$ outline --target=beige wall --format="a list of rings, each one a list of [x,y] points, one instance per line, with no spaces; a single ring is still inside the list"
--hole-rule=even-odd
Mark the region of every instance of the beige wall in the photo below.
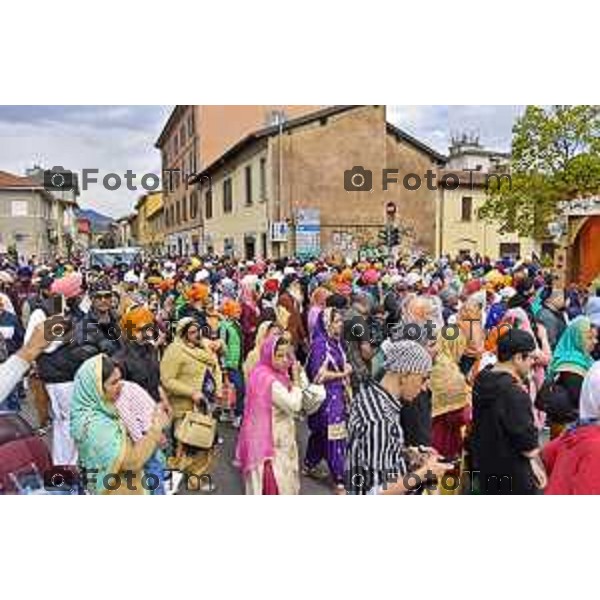
[[[338,245],[339,236],[344,235],[357,247],[365,243],[378,244],[378,234],[385,222],[385,205],[391,201],[398,205],[398,222],[414,228],[415,236],[411,241],[432,252],[435,244],[435,195],[424,186],[418,191],[408,191],[399,184],[391,185],[388,191],[382,191],[382,174],[384,168],[399,168],[400,174],[413,171],[424,173],[432,165],[430,156],[403,141],[398,141],[387,133],[385,105],[360,107],[328,118],[326,124],[318,121],[294,130],[283,138],[283,215],[290,218],[297,208],[318,208],[321,212],[321,250],[327,253],[346,253],[348,249]],[[356,166],[363,167],[373,173],[373,190],[369,192],[344,190],[344,172]],[[278,185],[278,136],[271,139],[271,162],[273,166],[273,186],[276,198]],[[294,248],[288,247],[283,252],[293,252]],[[276,199],[272,205],[276,217]]]
[[[208,188],[205,186],[201,188],[201,210],[204,217],[204,251],[212,247],[217,254],[224,254],[226,238],[233,238],[235,256],[245,259],[245,236],[255,237],[256,256],[262,256],[262,234],[268,233],[267,205],[271,192],[267,165],[266,195],[261,198],[260,171],[260,159],[267,157],[266,143],[252,148],[250,152],[242,155],[224,169],[218,171],[212,175],[212,201],[213,211],[212,218],[206,218],[205,209],[205,195]],[[223,183],[228,178],[232,179],[233,211],[226,214],[223,209]],[[246,165],[252,168],[252,205],[246,207]]]
[[[396,225],[413,230],[411,234],[405,237],[403,246],[406,251],[418,248],[430,253],[435,250],[435,242],[436,192],[428,189],[427,182],[425,176],[428,170],[436,171],[436,167],[430,155],[417,149],[403,140],[398,140],[392,135],[388,135],[386,142],[386,168],[399,170],[398,174],[390,174],[388,178],[395,178],[397,182],[388,184],[388,191],[383,193],[383,203],[394,202],[397,207]],[[421,185],[417,190],[407,189],[403,184],[404,177],[410,174],[418,175],[421,179]],[[411,177],[408,182],[412,187],[416,183]],[[383,188],[383,180],[378,184]]]
[[[498,225],[478,218],[478,209],[482,207],[486,198],[485,190],[481,188],[470,189],[463,187],[453,191],[440,189],[437,219],[438,223],[438,232],[441,228],[441,246],[438,238],[437,253],[449,253],[454,255],[463,250],[480,253],[493,259],[500,258],[500,243],[520,243],[520,252],[522,256],[529,254],[537,248],[531,238],[521,238],[516,234],[500,234]],[[462,221],[462,198],[468,196],[473,197],[472,222]]]

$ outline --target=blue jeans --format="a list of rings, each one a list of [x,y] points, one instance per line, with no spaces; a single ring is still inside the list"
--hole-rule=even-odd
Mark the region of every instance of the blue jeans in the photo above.
[[[238,417],[242,417],[244,412],[244,406],[245,388],[243,372],[241,371],[231,369],[227,369],[227,374],[231,383],[235,387],[236,393],[235,416]]]
[[[144,473],[149,476],[154,476],[158,478],[159,484],[158,488],[156,490],[149,492],[153,495],[165,495],[164,477],[165,461],[161,450],[157,449],[146,463],[144,467]]]

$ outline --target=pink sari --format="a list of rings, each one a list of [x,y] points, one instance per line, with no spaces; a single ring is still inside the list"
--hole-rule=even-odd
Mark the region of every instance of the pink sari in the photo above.
[[[272,424],[272,385],[277,380],[289,389],[292,384],[287,369],[278,370],[274,368],[273,359],[276,345],[281,336],[277,333],[273,333],[266,339],[261,348],[260,360],[250,373],[247,386],[245,410],[236,448],[235,459],[244,476],[262,465],[274,459],[274,448]],[[274,493],[277,487],[272,470],[267,468],[263,481],[267,483],[265,493]]]

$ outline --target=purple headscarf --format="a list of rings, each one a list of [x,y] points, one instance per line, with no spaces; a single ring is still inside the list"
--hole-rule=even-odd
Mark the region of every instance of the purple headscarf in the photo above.
[[[334,370],[341,371],[344,367],[346,363],[346,357],[340,340],[333,337],[329,334],[328,329],[336,313],[333,308],[324,308],[318,315],[313,331],[312,336],[311,349],[307,366],[308,374],[311,379],[315,378],[323,363],[323,357],[329,358],[328,370]]]

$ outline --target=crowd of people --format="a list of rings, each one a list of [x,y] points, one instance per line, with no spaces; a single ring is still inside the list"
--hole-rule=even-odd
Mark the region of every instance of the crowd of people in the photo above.
[[[175,473],[205,492],[213,492],[220,482],[203,476],[214,472],[216,461],[222,460],[223,428],[235,430],[234,460],[247,494],[299,494],[302,474],[323,482],[335,494],[600,493],[600,283],[560,288],[552,272],[535,260],[493,260],[475,255],[434,259],[421,256],[395,261],[352,261],[340,258],[311,260],[287,259],[244,261],[214,257],[147,257],[129,265],[91,268],[76,260],[17,266],[5,260],[0,266],[0,410],[22,411],[26,397],[34,408],[40,433],[49,432],[53,465],[76,475],[80,493],[166,494],[166,473]],[[297,439],[306,426],[308,435],[305,453]]]

